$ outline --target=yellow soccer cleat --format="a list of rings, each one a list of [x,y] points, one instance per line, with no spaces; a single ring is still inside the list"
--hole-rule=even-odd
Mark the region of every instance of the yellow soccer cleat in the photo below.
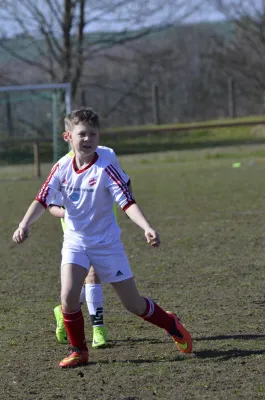
[[[56,321],[57,324],[56,329],[56,337],[58,342],[62,344],[64,344],[68,343],[66,330],[65,329],[62,311],[61,309],[61,305],[59,305],[54,308],[54,314]]]
[[[92,348],[98,348],[105,347],[106,345],[106,330],[104,326],[94,326],[93,329],[93,335]]]

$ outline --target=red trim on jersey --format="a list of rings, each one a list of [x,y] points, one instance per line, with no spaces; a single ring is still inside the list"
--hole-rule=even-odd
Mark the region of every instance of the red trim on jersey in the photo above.
[[[56,164],[53,169],[52,169],[45,182],[42,186],[41,189],[35,199],[35,200],[40,202],[45,208],[47,208],[46,199],[48,195],[49,189],[48,185],[52,177],[56,171],[59,166],[59,164]]]
[[[42,200],[41,200],[36,197],[35,200],[39,202],[46,210],[47,208],[46,202],[45,204]]]
[[[85,167],[81,169],[78,169],[77,165],[76,164],[76,156],[73,157],[73,159],[72,163],[74,171],[78,174],[80,174],[88,169],[97,161],[99,157],[97,153],[95,152],[94,156],[91,162]]]
[[[122,177],[119,173],[117,169],[112,165],[114,164],[110,164],[108,167],[119,180],[124,184],[126,184],[126,183]]]
[[[121,209],[124,211],[126,211],[131,205],[136,204],[135,200],[133,200],[130,202]]]
[[[124,181],[120,176],[117,170],[111,165],[109,165],[105,170],[111,179],[114,181],[124,194],[126,198],[127,204],[123,207],[126,207],[128,203],[129,204],[131,205],[131,202],[134,201],[134,200],[131,193],[128,188],[127,184]],[[116,172],[115,174],[113,171],[113,170]],[[110,168],[111,166],[112,168],[112,169]]]
[[[113,169],[113,170],[122,182],[128,186],[129,186],[130,182],[130,177],[127,182],[124,180],[116,168],[111,164],[108,166]]]
[[[128,199],[129,202],[133,200],[135,200],[134,199],[131,192],[128,187],[128,185],[124,180],[116,168],[111,164],[108,167],[112,173],[116,178],[119,182],[120,180],[124,189],[125,187],[126,192],[125,194]]]

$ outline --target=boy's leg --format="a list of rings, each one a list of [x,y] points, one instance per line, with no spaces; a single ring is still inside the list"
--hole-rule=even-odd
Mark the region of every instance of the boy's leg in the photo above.
[[[167,333],[171,336],[177,346],[182,352],[187,353],[191,352],[192,348],[192,341],[189,333],[179,321],[175,314],[165,311],[152,300],[140,296],[137,289],[133,277],[123,281],[112,283],[112,284],[125,308],[129,311],[149,322],[161,328],[165,329]]]
[[[68,343],[67,334],[65,329],[63,317],[61,304],[54,308],[54,314],[56,321],[56,338],[58,342],[62,344],[66,344]],[[83,285],[80,294],[80,304],[83,304],[86,300],[85,292],[85,288]]]
[[[85,293],[88,310],[90,315],[91,321],[93,328],[93,333],[92,348],[98,348],[106,346],[106,331],[104,326],[103,317],[103,295],[102,284],[92,265],[85,280]]]
[[[106,330],[104,326],[103,319],[103,294],[102,285],[92,265],[85,280],[85,286],[82,286],[79,299],[80,305],[87,301],[87,305],[91,320],[93,328],[93,333],[92,348],[98,348],[106,346]],[[59,305],[54,308],[54,313],[56,320],[56,337],[58,342],[62,344],[68,343],[67,334],[65,329],[61,305]]]
[[[88,351],[85,340],[84,325],[84,321],[80,305],[80,292],[88,270],[80,265],[71,263],[61,265],[61,296],[62,312],[64,320],[64,323],[69,341],[71,345],[71,350],[69,356],[62,360],[59,365],[62,367],[71,367],[85,363],[88,361]]]
[[[121,242],[118,241],[107,246],[95,249],[89,249],[89,258],[102,282],[107,283],[111,283],[116,291],[126,309],[147,321],[166,330],[170,335],[180,350],[184,352],[190,352],[192,347],[190,334],[179,321],[175,314],[166,312],[151,300],[140,296],[136,287],[130,267],[129,262]]]
[[[54,314],[56,321],[56,338],[58,342],[62,344],[66,344],[68,343],[67,334],[65,329],[63,317],[61,304],[54,308]],[[79,301],[81,305],[86,301],[85,286],[83,285],[80,293],[80,297]]]

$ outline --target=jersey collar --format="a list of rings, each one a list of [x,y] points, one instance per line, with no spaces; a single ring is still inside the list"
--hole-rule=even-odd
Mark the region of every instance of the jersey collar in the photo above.
[[[76,158],[74,155],[72,163],[74,171],[78,174],[80,174],[87,170],[88,169],[97,161],[99,157],[97,153],[95,152],[94,158],[92,160],[87,166],[81,169],[78,169],[76,163]]]

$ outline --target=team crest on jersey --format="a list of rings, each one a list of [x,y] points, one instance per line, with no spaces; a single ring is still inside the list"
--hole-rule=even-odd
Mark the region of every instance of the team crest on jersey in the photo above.
[[[90,186],[94,186],[96,183],[96,178],[92,178],[88,181],[88,185]]]

